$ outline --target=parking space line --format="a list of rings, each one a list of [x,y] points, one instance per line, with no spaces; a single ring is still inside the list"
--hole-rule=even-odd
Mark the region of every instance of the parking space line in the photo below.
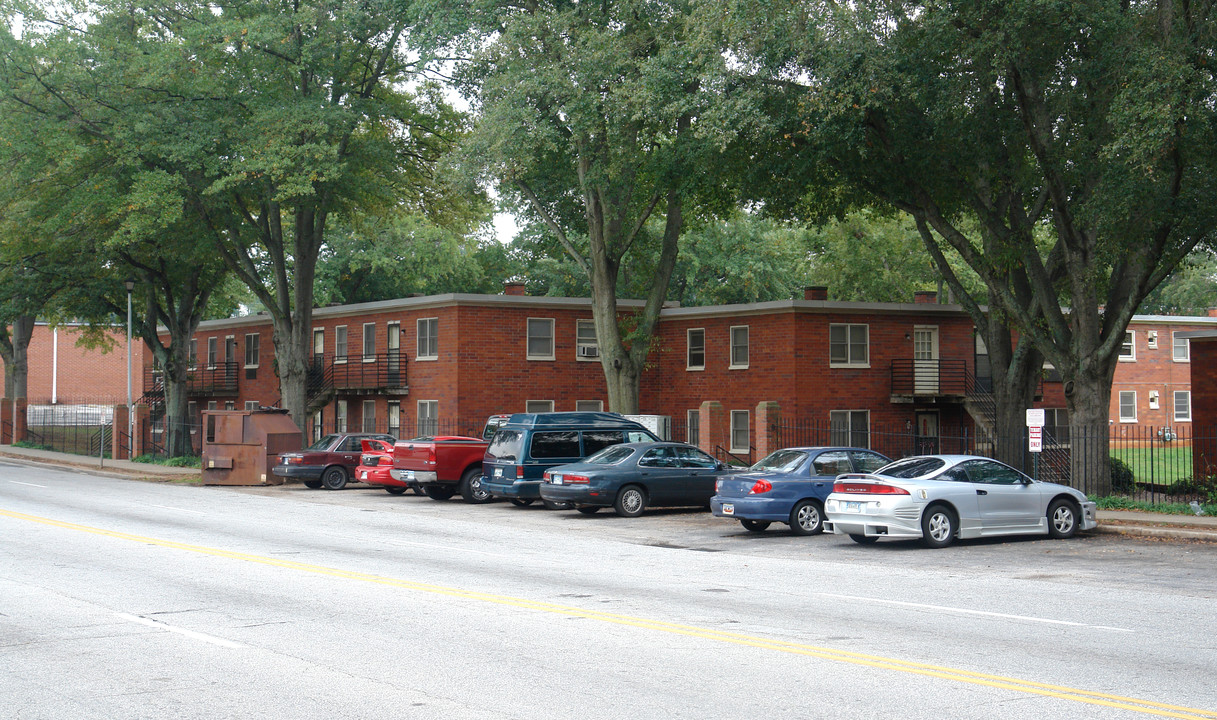
[[[19,481],[11,480],[10,479],[9,483],[23,485],[34,487],[45,488],[49,486]]]
[[[1095,625],[1077,622],[1029,616],[999,613],[996,612],[927,604],[859,596],[842,595],[829,593],[816,593],[823,597],[842,600],[933,610],[962,614],[993,617],[1003,619],[1052,624],[1131,633],[1136,631],[1130,629],[1111,626]]]
[[[121,613],[116,613],[118,617],[131,622],[155,628],[161,630],[186,636],[194,639],[228,648],[239,649],[248,647],[240,643],[171,625],[149,618]]]

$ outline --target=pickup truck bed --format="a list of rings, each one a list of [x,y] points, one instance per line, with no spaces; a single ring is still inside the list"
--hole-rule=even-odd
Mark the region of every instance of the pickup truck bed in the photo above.
[[[394,445],[394,464],[390,474],[394,479],[419,486],[433,500],[448,500],[459,492],[467,503],[483,503],[493,498],[481,488],[482,462],[488,442],[479,438],[462,436],[438,436],[399,440]]]

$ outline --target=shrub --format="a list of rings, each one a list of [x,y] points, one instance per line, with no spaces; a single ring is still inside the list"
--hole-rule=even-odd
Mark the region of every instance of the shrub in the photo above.
[[[201,467],[201,459],[196,456],[181,456],[169,458],[161,457],[149,454],[144,454],[131,459],[135,462],[154,464],[173,467],[188,467],[197,468]]]
[[[1135,492],[1136,488],[1133,472],[1129,466],[1119,458],[1113,456],[1110,458],[1111,472],[1111,483],[1112,491],[1116,493],[1127,494]]]

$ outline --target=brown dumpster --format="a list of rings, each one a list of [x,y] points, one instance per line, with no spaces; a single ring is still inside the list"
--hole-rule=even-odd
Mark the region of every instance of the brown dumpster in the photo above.
[[[262,410],[225,411],[209,410],[202,413],[203,422],[202,471],[203,483],[213,485],[259,485],[282,484],[285,480],[270,472],[280,453],[302,449],[301,432],[284,409]]]

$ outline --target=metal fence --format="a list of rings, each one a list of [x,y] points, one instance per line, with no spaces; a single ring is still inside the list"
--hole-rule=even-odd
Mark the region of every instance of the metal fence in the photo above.
[[[1042,452],[1029,452],[1028,429],[1012,437],[995,437],[971,427],[939,428],[935,435],[925,435],[904,424],[889,426],[872,424],[864,429],[811,421],[781,421],[773,429],[777,447],[837,445],[867,447],[894,459],[921,454],[968,454],[1003,458],[1025,473],[1039,479],[1071,485],[1091,494],[1099,489],[1086,487],[1083,478],[1074,478],[1072,468],[1088,449],[1100,447],[1102,440],[1089,427],[1044,427],[1042,435]],[[1106,439],[1112,467],[1112,492],[1151,502],[1217,502],[1217,428],[1200,430],[1187,425],[1173,426],[1116,425],[1109,428]]]
[[[39,404],[29,404],[26,411],[26,443],[37,448],[94,457],[107,458],[111,456],[111,431],[113,419],[113,406],[93,403],[65,404]]]

